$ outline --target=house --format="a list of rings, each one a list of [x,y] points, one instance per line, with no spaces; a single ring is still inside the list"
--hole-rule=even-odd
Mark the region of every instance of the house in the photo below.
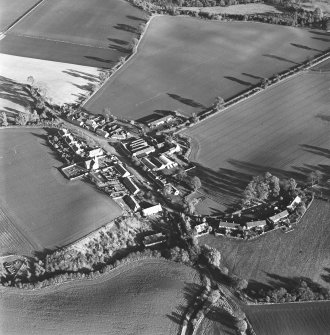
[[[173,116],[170,115],[166,115],[168,116],[161,117],[155,120],[154,120],[147,122],[147,125],[150,127],[156,127],[169,121],[173,119]]]
[[[143,159],[141,160],[144,165],[149,169],[152,170],[156,170],[157,168],[155,164],[150,161],[147,157],[143,157],[145,158],[141,158]]]
[[[175,145],[169,148],[165,153],[169,155],[173,155],[173,154],[181,151],[181,148],[179,144],[175,142],[174,141]]]
[[[177,162],[174,162],[164,155],[160,155],[159,158],[159,159],[163,164],[164,168],[165,168],[169,169],[177,166],[178,165]]]
[[[160,212],[162,212],[162,208],[160,204],[153,206],[143,209],[142,212],[143,216],[147,216],[156,214]]]
[[[153,246],[159,244],[166,242],[167,238],[163,233],[158,233],[156,234],[155,234],[144,237],[143,242],[144,246],[147,247]]]
[[[152,146],[146,146],[148,147],[144,147],[137,150],[132,151],[132,156],[139,156],[144,154],[147,155],[152,152],[155,152],[155,148]]]
[[[126,168],[123,165],[119,164],[115,164],[114,166],[116,170],[121,177],[126,177],[130,176],[130,174]]]
[[[125,203],[129,206],[130,209],[134,212],[138,211],[140,208],[140,206],[134,197],[135,196],[126,195],[124,198]]]
[[[59,130],[58,133],[61,137],[65,137],[71,134],[70,133],[68,130],[68,129],[63,128]]]
[[[84,162],[85,164],[86,169],[89,170],[96,170],[100,168],[99,166],[99,162],[98,157],[93,158],[95,159],[89,159]]]
[[[90,129],[95,131],[96,128],[99,127],[99,126],[94,119],[88,119],[87,121],[86,119],[85,125]]]
[[[253,221],[245,223],[245,226],[247,230],[249,230],[253,228],[255,228],[257,230],[263,230],[267,224],[266,220],[261,220],[257,221]]]
[[[230,232],[238,230],[240,227],[240,225],[236,223],[232,222],[220,221],[219,224],[219,229],[225,230],[226,233],[230,233]]]
[[[123,183],[126,188],[134,195],[136,195],[140,190],[136,185],[131,179],[132,178],[126,177],[123,178]]]
[[[98,148],[94,148],[89,150],[88,151],[87,153],[88,157],[92,157],[101,156],[104,154],[103,150],[99,147]]]
[[[166,185],[169,185],[171,188],[171,193],[175,195],[179,195],[180,193],[180,192],[173,184],[169,183]]]
[[[287,208],[289,210],[294,210],[298,204],[300,204],[302,200],[299,196],[296,196],[296,197]]]
[[[107,138],[109,137],[109,133],[106,131],[102,129],[97,129],[96,131],[96,135],[97,134],[103,137]]]
[[[201,235],[205,234],[209,232],[209,225],[206,223],[203,223],[199,224],[194,227],[194,231],[197,235]]]
[[[84,152],[84,150],[79,143],[73,143],[75,144],[71,145],[71,148],[77,155],[82,156]]]
[[[287,210],[285,210],[271,217],[269,217],[269,220],[274,224],[278,223],[280,221],[285,218],[289,216],[289,214]]]

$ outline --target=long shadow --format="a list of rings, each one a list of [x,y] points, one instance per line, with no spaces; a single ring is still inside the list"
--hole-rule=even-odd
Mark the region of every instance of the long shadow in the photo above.
[[[87,75],[83,74],[82,74],[75,72],[71,70],[63,70],[62,72],[74,77],[79,78],[90,81],[94,82],[98,82],[99,80],[94,76],[86,74]]]
[[[317,37],[312,37],[313,39],[318,40],[325,42],[330,42],[330,39],[323,38]]]
[[[242,73],[242,75],[253,78],[254,79],[261,80],[265,78],[258,76],[247,73]]]
[[[316,49],[303,45],[294,43],[290,43],[291,45],[296,47],[299,48],[311,51],[322,52],[321,50]]]
[[[122,53],[130,53],[131,49],[120,46],[121,45],[110,44],[109,47],[109,49],[112,49],[118,51]]]
[[[242,85],[249,86],[254,85],[250,82],[248,82],[231,76],[224,76],[224,78],[229,80],[233,81]]]
[[[108,38],[109,41],[117,44],[123,45],[127,45],[130,43],[128,42],[120,39],[112,38]]]
[[[144,22],[146,23],[148,21],[145,19],[141,18],[131,15],[127,15],[126,17],[132,20],[134,20]]]
[[[286,58],[270,54],[263,54],[264,57],[269,57],[267,58],[275,59],[281,61],[287,62],[293,64],[298,65],[299,63],[293,61]]]
[[[205,106],[191,99],[185,98],[182,97],[176,94],[171,93],[167,93],[167,95],[173,99],[178,101],[182,103],[191,107],[198,108],[206,108]]]
[[[324,270],[326,271],[326,274],[321,274],[321,277],[325,282],[330,283],[330,268],[326,268],[325,266]]]
[[[314,117],[318,118],[323,121],[330,122],[330,115],[318,114]]]
[[[330,158],[330,149],[324,148],[319,147],[305,144],[301,144],[303,145],[300,145],[303,149],[304,150],[311,153],[322,156],[328,158]]]
[[[113,62],[112,60],[108,60],[103,58],[92,56],[84,56],[84,58],[85,58],[99,62],[103,62],[108,64],[112,64]]]
[[[325,33],[317,31],[310,30],[308,31],[312,34],[324,36],[330,37],[330,33],[323,32]]]
[[[221,328],[225,327],[227,329],[221,329],[221,330],[226,332],[223,334],[234,335],[238,334],[235,327],[235,318],[223,309],[219,307],[212,307],[208,314],[205,317],[205,318],[217,323],[219,323],[219,328]],[[214,328],[217,328],[216,324],[215,326],[214,324]],[[216,333],[219,334],[221,333]]]
[[[137,33],[137,28],[134,27],[130,25],[124,24],[118,24],[114,26],[112,26],[116,29],[121,30],[132,33]]]

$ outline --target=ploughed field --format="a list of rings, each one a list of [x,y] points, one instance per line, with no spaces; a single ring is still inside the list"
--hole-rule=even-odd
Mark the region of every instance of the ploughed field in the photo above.
[[[300,303],[292,304],[279,304],[273,305],[247,306],[245,309],[246,314],[252,325],[256,333],[262,335],[297,335],[328,335],[330,327],[330,302],[325,302]]]
[[[314,200],[310,208],[294,231],[288,233],[284,233],[280,230],[273,231],[254,240],[249,241],[228,239],[227,237],[216,237],[212,235],[207,235],[200,237],[199,244],[207,244],[220,250],[224,264],[232,271],[243,278],[247,279],[251,288],[257,290],[261,288],[265,285],[290,287],[294,285],[296,279],[308,278],[313,281],[325,287],[330,287],[330,258],[329,260],[330,248],[329,242],[330,238],[330,203],[322,200]]]
[[[133,334],[176,335],[179,330],[182,312],[201,288],[198,273],[193,269],[184,265],[163,260],[149,259],[127,264],[119,267],[97,279],[71,282],[59,286],[31,291],[8,290],[4,289],[0,290],[0,333],[5,334],[38,334],[42,335],[55,334],[93,334],[126,335]]]
[[[1,8],[0,17],[0,30],[3,31],[9,27],[11,25],[35,5],[40,1],[38,0],[0,0],[0,10]]]
[[[330,102],[329,85],[330,73],[307,72],[299,75],[267,89],[261,93],[206,120],[186,131],[193,141],[193,150],[190,159],[196,163],[197,167],[195,172],[201,179],[202,187],[201,193],[219,203],[208,210],[212,213],[218,210],[224,210],[240,199],[243,191],[252,176],[269,171],[280,177],[293,177],[300,181],[305,181],[307,174],[314,170],[318,170],[325,174],[325,179],[330,178],[330,123],[330,112],[328,107]]]
[[[105,224],[120,215],[121,211],[118,205],[109,197],[100,193],[90,185],[81,181],[68,182],[58,169],[62,164],[48,145],[46,139],[46,131],[39,129],[7,129],[0,131],[0,182],[1,186],[0,197],[1,202],[0,249],[0,254],[13,253],[28,254],[32,251],[63,246],[76,240]]]
[[[6,37],[0,41],[0,52],[8,54],[91,66],[102,67],[112,67],[121,56],[126,56],[129,52],[129,45],[132,39],[137,36],[137,29],[140,24],[145,22],[145,13],[123,0],[44,0],[41,4],[10,30]]]
[[[178,110],[187,115],[200,111],[213,104],[217,95],[227,99],[247,89],[253,84],[260,82],[261,77],[268,77],[274,74],[285,70],[330,47],[324,32],[306,30],[290,27],[247,22],[226,22],[208,21],[185,17],[174,17],[166,16],[153,18],[139,47],[136,55],[119,71],[106,84],[85,106],[87,110],[100,114],[105,107],[110,107],[113,114],[127,118],[138,119],[152,113],[156,110]]]

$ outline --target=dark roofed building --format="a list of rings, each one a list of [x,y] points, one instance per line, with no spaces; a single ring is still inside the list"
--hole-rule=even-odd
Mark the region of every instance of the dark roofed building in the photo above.
[[[123,178],[123,183],[128,190],[134,195],[138,193],[140,190],[137,186],[131,179],[132,178],[126,177]]]
[[[139,204],[134,197],[135,196],[126,195],[124,198],[125,203],[129,206],[130,209],[134,212],[138,211],[140,209],[140,205]]]

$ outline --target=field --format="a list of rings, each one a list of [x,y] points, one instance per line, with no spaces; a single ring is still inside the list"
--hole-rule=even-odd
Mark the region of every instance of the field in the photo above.
[[[216,96],[228,98],[242,91],[259,82],[261,77],[266,77],[289,68],[329,47],[329,41],[319,32],[288,27],[246,22],[226,22],[208,21],[185,17],[173,17],[165,16],[153,18],[135,56],[85,105],[86,109],[96,113],[102,112],[103,108],[109,106],[114,114],[129,118],[137,119],[150,114],[157,110],[178,110],[187,115],[200,111],[214,103]]]
[[[81,181],[71,182],[65,179],[58,169],[62,164],[54,155],[53,151],[49,148],[46,142],[46,131],[39,129],[26,130],[22,129],[9,129],[0,131],[0,182],[2,186],[0,196],[4,213],[9,215],[2,215],[1,230],[1,253],[21,251],[22,247],[20,240],[22,236],[30,242],[25,244],[26,248],[23,253],[29,253],[35,249],[52,248],[65,245],[76,240],[117,217],[121,212],[119,206],[108,197],[98,192],[91,186]],[[18,241],[17,244],[13,244],[13,240]]]
[[[330,327],[330,302],[317,302],[315,303],[283,304],[262,306],[248,306],[246,309],[246,313],[257,335],[297,335],[328,335]]]
[[[97,334],[120,335],[142,334],[149,335],[176,335],[179,330],[179,322],[183,309],[187,306],[188,302],[200,287],[199,275],[196,271],[183,265],[166,261],[152,259],[123,265],[98,279],[87,281],[74,282],[51,288],[25,292],[6,290],[0,291],[1,300],[0,307],[0,333],[5,334],[38,334],[42,335],[57,334]]]
[[[260,94],[213,117],[188,130],[187,134],[192,137],[194,144],[194,151],[190,158],[197,166],[195,173],[201,178],[203,186],[202,193],[218,202],[218,206],[208,209],[212,213],[218,210],[225,210],[239,199],[251,176],[269,171],[280,177],[293,177],[300,181],[305,180],[308,173],[313,170],[319,170],[329,178],[330,139],[329,135],[330,127],[329,121],[330,115],[328,106],[330,101],[329,88],[330,74],[310,72],[302,74],[268,89]]]
[[[0,0],[0,6],[1,10],[0,15],[0,31],[4,30],[13,23],[27,11],[36,4],[37,4],[39,0],[23,0],[25,1],[17,0]]]
[[[330,269],[330,261],[329,257],[330,249],[329,241],[330,237],[330,228],[329,224],[330,214],[330,203],[319,200],[315,200],[297,228],[293,232],[287,233],[277,230],[255,240],[250,241],[238,240],[231,240],[225,237],[216,237],[212,235],[206,235],[200,238],[200,244],[206,244],[215,247],[221,251],[224,263],[232,271],[240,276],[249,280],[251,285],[259,286],[265,284],[290,286],[292,283],[291,279],[306,277],[324,286],[330,287],[329,273]]]
[[[145,22],[145,13],[123,0],[44,0],[42,4],[34,10],[15,26],[10,31],[0,43],[0,49],[2,53],[20,56],[38,58],[91,66],[106,67],[112,66],[122,56],[127,56],[129,49],[129,44],[133,38],[137,36],[137,29],[140,24]]]
[[[0,111],[12,112],[14,114],[18,111],[22,111],[25,107],[29,105],[28,93],[23,89],[23,85],[27,84],[27,78],[32,75],[35,80],[35,84],[41,83],[47,90],[47,97],[52,98],[52,102],[59,105],[77,101],[79,97],[86,94],[89,90],[92,84],[97,84],[99,80],[98,78],[99,71],[95,68],[40,60],[22,57],[12,56],[0,54],[0,61],[1,65],[0,76]]]

